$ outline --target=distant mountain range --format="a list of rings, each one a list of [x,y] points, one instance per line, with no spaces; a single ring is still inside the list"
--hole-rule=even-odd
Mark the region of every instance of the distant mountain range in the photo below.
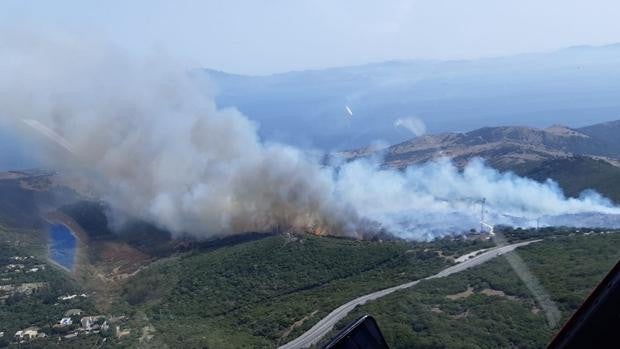
[[[441,157],[448,157],[461,166],[474,157],[481,157],[494,166],[502,169],[533,161],[540,161],[571,157],[582,155],[604,160],[615,166],[620,165],[620,143],[617,136],[620,131],[620,121],[615,121],[574,129],[564,126],[556,125],[543,129],[519,126],[486,127],[463,133],[444,133],[419,137],[381,149],[366,148],[342,152],[347,158],[366,156],[379,152],[383,154],[387,166],[401,169],[413,164],[418,164]]]
[[[557,122],[575,127],[620,118],[620,44],[596,47],[586,46],[573,47],[553,52],[464,61],[398,61],[329,69],[294,72],[264,76],[241,76],[210,70],[201,71],[213,80],[218,88],[217,101],[220,106],[234,106],[259,123],[261,135],[267,140],[327,150],[340,150],[361,147],[379,139],[393,145],[413,136],[405,129],[394,125],[397,119],[405,117],[417,117],[425,123],[430,133],[463,131],[480,127],[513,124],[543,127]],[[353,111],[353,117],[348,116],[346,105]]]
[[[618,138],[620,131],[620,120],[573,129],[565,126],[556,125],[543,129],[516,126],[486,127],[463,133],[444,133],[419,137],[381,149],[369,147],[338,153],[347,160],[363,157],[381,155],[386,167],[401,169],[442,157],[447,157],[460,167],[475,157],[483,158],[490,166],[503,171],[509,171],[541,181],[551,178],[559,183],[567,195],[576,196],[583,190],[594,189],[620,204],[620,142]]]

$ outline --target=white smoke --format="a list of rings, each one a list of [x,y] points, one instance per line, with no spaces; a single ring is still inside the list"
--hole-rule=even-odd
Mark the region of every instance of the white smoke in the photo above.
[[[591,194],[579,199],[566,199],[555,183],[539,183],[489,169],[480,162],[473,162],[461,173],[446,160],[422,166],[412,167],[403,172],[381,169],[376,162],[360,160],[335,166],[323,166],[317,157],[285,145],[264,143],[257,136],[257,125],[234,109],[218,109],[212,99],[187,71],[164,58],[132,59],[112,48],[63,39],[42,39],[34,36],[4,37],[0,34],[0,117],[13,126],[26,119],[31,124],[42,125],[65,142],[73,154],[64,156],[55,151],[43,151],[54,166],[87,175],[103,199],[126,214],[148,220],[175,233],[187,233],[198,237],[280,229],[299,229],[322,233],[356,235],[384,229],[406,238],[423,238],[470,229],[476,222],[477,201],[484,196],[497,218],[551,216],[589,212],[618,215],[620,210],[598,195]]]
[[[416,166],[411,166],[403,172],[382,169],[375,163],[361,160],[346,164],[340,171],[337,185],[339,197],[352,205],[360,216],[382,223],[386,229],[402,237],[417,239],[430,238],[441,235],[461,233],[479,225],[481,199],[486,198],[486,217],[491,223],[533,227],[539,217],[556,224],[580,225],[576,217],[580,214],[597,212],[608,217],[607,225],[620,226],[620,209],[595,192],[584,193],[580,198],[566,198],[557,184],[552,181],[541,183],[508,173],[501,173],[484,165],[480,159],[474,159],[461,171],[444,157],[438,161]]]
[[[424,122],[418,118],[412,117],[406,117],[404,118],[398,118],[394,123],[394,127],[402,127],[408,130],[416,136],[423,136],[426,132],[426,126]]]

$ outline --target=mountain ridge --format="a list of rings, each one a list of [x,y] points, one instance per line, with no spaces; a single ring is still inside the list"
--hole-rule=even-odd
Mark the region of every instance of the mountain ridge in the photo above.
[[[521,124],[542,127],[558,122],[576,127],[618,118],[620,114],[620,100],[617,92],[620,88],[620,44],[596,47],[577,47],[547,52],[471,60],[449,61],[394,61],[355,66],[299,71],[261,76],[230,75],[209,70],[198,70],[196,74],[204,74],[217,85],[216,102],[222,107],[235,107],[260,125],[259,134],[265,141],[285,143],[303,148],[337,151],[362,147],[377,140],[392,144],[407,140],[412,135],[405,128],[394,126],[399,118],[415,117],[425,123],[429,133],[460,132],[487,126]],[[353,113],[351,118],[344,107],[349,106]]]
[[[251,78],[258,78],[280,76],[290,74],[305,73],[345,69],[350,69],[382,66],[391,65],[406,65],[418,63],[458,63],[478,61],[488,61],[519,57],[528,57],[540,55],[556,54],[565,52],[578,51],[597,50],[620,49],[620,42],[612,43],[598,45],[573,45],[557,49],[518,53],[514,54],[497,55],[474,58],[450,59],[423,59],[419,58],[403,59],[394,59],[375,61],[364,63],[348,65],[338,65],[319,68],[298,69],[286,71],[263,74],[251,74],[235,73],[219,69],[207,68],[202,68],[203,72],[223,76]]]
[[[603,160],[615,166],[620,165],[620,142],[616,143],[615,137],[609,136],[620,130],[620,120],[613,122],[593,125],[582,128],[572,128],[556,124],[545,129],[523,126],[484,127],[467,132],[450,132],[423,135],[379,150],[364,148],[338,153],[346,159],[351,159],[372,155],[381,154],[387,167],[402,169],[414,164],[418,164],[442,157],[448,157],[460,167],[474,157],[481,157],[491,164],[502,169],[511,165],[532,161],[538,161],[577,156],[585,156]]]
[[[409,166],[418,165],[442,158],[449,158],[457,167],[461,168],[474,158],[481,158],[490,166],[500,171],[507,171],[542,182],[551,179],[557,182],[567,196],[578,197],[584,190],[593,189],[615,202],[620,204],[620,142],[616,141],[615,135],[620,134],[620,120],[578,128],[555,125],[542,129],[532,127],[518,126],[485,127],[463,133],[453,132],[434,134],[429,134],[379,149],[369,147],[336,153],[336,156],[348,161],[368,157],[381,158],[383,167],[402,170]]]

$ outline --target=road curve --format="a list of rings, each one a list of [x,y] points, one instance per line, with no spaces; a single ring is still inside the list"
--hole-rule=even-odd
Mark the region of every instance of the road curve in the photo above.
[[[279,349],[291,349],[306,348],[316,343],[329,332],[330,332],[335,324],[342,319],[352,310],[359,305],[365,304],[366,302],[380,298],[399,290],[408,288],[417,284],[422,280],[417,280],[378,291],[359,297],[344,304],[334,310],[316,324],[310,329],[297,338],[286,344],[279,347]],[[533,240],[494,248],[463,262],[449,267],[434,275],[421,279],[424,280],[445,277],[465,270],[483,263],[491,259],[514,250],[518,247],[527,245],[542,240]]]

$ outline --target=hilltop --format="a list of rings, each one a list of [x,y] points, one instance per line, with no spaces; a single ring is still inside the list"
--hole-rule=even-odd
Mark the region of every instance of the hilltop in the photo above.
[[[593,189],[619,203],[620,200],[620,144],[616,135],[620,133],[620,120],[578,128],[556,125],[543,129],[531,127],[517,126],[486,127],[463,133],[452,133],[430,134],[415,138],[381,149],[364,148],[337,153],[344,158],[350,160],[362,157],[381,156],[385,167],[400,169],[445,157],[461,167],[474,158],[482,158],[489,165],[501,171],[508,171],[540,181],[544,181],[549,178],[558,182],[568,196],[577,196],[582,190]]]

